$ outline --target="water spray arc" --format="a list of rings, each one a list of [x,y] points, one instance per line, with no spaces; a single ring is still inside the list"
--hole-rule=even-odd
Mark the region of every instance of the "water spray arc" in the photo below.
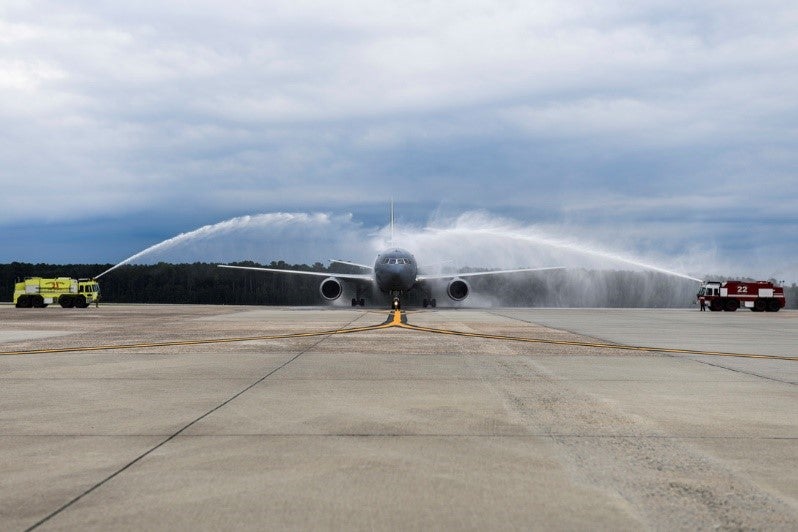
[[[176,235],[132,255],[98,275],[98,279],[124,265],[141,259],[153,261],[166,251],[173,260],[178,256],[186,257],[192,262],[229,262],[233,260],[281,260],[295,258],[315,260],[324,256],[322,249],[345,250],[351,259],[370,260],[363,256],[371,251],[377,256],[374,266],[353,263],[365,271],[357,274],[314,272],[219,264],[223,267],[325,277],[320,289],[325,300],[336,301],[344,293],[342,281],[350,288],[357,288],[355,300],[363,305],[362,296],[367,289],[380,288],[376,294],[407,295],[411,290],[422,291],[425,302],[435,301],[435,292],[442,284],[447,288],[439,293],[456,303],[465,300],[471,292],[468,281],[480,277],[513,275],[548,270],[599,268],[618,270],[615,266],[622,264],[696,282],[700,279],[643,259],[544,232],[534,226],[525,226],[478,212],[467,213],[445,223],[430,223],[425,227],[408,230],[395,224],[393,200],[389,208],[390,222],[375,235],[348,215],[343,216],[324,213],[269,213],[237,217]],[[454,268],[447,272],[433,272],[434,265],[448,262],[482,270],[469,272]],[[372,239],[372,250],[362,244],[370,234],[383,237]],[[252,239],[252,249],[248,251],[241,245]],[[478,291],[469,301],[480,305]],[[492,289],[483,292],[485,297],[502,291]],[[582,285],[568,282],[572,286],[582,292]],[[496,281],[492,287],[499,287],[505,281]],[[601,285],[597,287],[593,294],[601,294]],[[386,235],[390,249],[384,249]],[[304,247],[305,255],[297,257]],[[271,255],[263,258],[264,250]]]
[[[465,237],[474,235],[513,240],[526,243],[546,246],[601,258],[614,262],[626,264],[653,271],[698,282],[703,282],[703,280],[692,276],[637,259],[611,252],[597,249],[587,245],[570,242],[554,238],[511,231],[499,231],[491,229],[428,229],[430,234],[445,236],[449,235]]]
[[[207,238],[254,227],[276,227],[290,225],[329,225],[332,217],[323,213],[279,213],[267,213],[237,217],[213,224],[206,225],[194,230],[179,234],[147,248],[127,258],[95,277],[97,279],[124,265],[158,252],[166,251],[182,244],[199,239]]]

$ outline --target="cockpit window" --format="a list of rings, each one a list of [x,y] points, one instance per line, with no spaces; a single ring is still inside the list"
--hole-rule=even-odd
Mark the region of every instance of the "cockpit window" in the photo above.
[[[409,258],[383,258],[381,262],[383,263],[381,264],[404,264],[408,265],[413,264],[413,260]]]

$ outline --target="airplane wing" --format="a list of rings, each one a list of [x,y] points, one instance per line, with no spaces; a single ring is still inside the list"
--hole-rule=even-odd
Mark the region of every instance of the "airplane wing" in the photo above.
[[[274,268],[254,267],[236,266],[219,264],[218,267],[232,269],[270,272],[275,273],[292,274],[307,275],[327,278],[330,277],[334,277],[338,279],[372,283],[374,279],[372,274],[343,274],[323,272],[278,269]]]
[[[558,270],[563,270],[563,267],[546,267],[544,268],[531,268],[504,270],[497,270],[481,272],[462,273],[456,274],[434,275],[417,275],[417,282],[422,282],[438,280],[444,280],[458,278],[463,278],[483,276],[512,274]]]
[[[370,266],[353,262],[334,259],[330,259],[329,261],[331,264],[335,263],[340,264],[357,267],[371,271],[373,271],[373,266]]]

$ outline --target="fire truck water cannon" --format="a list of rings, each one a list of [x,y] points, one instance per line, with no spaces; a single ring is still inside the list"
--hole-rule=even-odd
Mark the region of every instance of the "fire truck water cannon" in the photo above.
[[[697,301],[704,304],[712,311],[725,311],[732,312],[740,308],[747,308],[755,312],[777,312],[786,305],[783,288],[775,285],[768,281],[726,281],[722,282],[708,281],[703,283],[697,295]]]

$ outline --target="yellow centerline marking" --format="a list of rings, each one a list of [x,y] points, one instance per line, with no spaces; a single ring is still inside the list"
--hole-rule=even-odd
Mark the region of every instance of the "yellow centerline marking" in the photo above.
[[[382,324],[312,332],[294,333],[241,337],[124,344],[23,350],[0,352],[0,356],[8,356],[110,350],[200,345],[312,337],[358,333],[396,327],[413,331],[466,337],[518,342],[635,351],[743,358],[794,361],[798,361],[798,357],[723,352],[673,348],[667,348],[593,342],[542,339],[469,332],[435,328],[408,324],[401,319],[407,314],[399,310],[392,310],[392,317]]]

